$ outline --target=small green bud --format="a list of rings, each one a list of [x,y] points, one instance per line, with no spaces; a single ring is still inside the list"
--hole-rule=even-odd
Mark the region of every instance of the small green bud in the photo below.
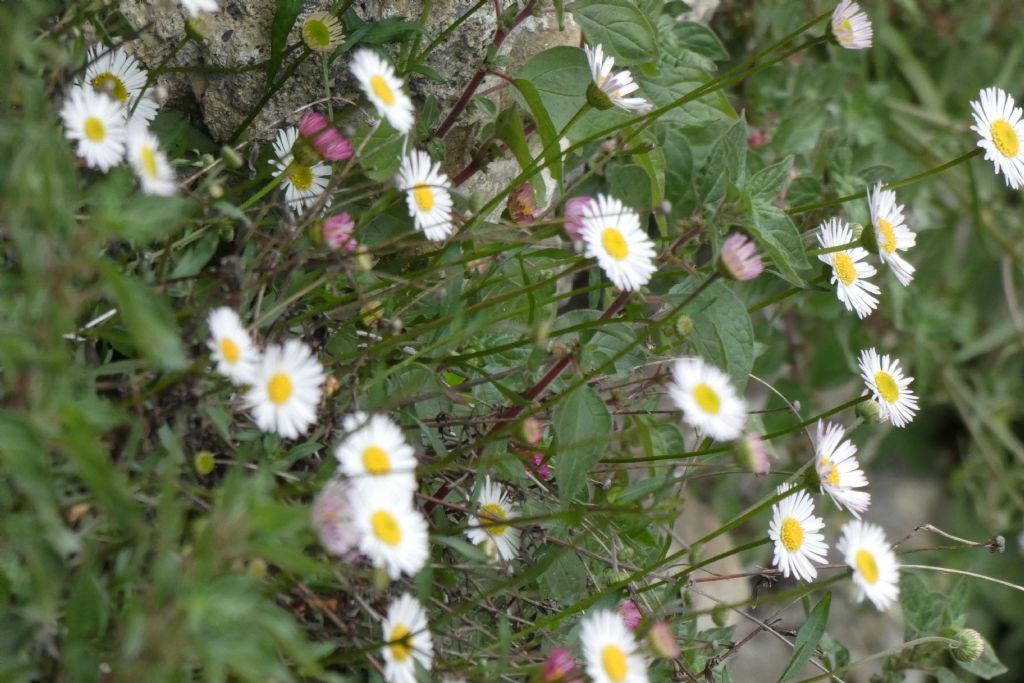
[[[205,167],[210,167],[215,163],[215,159],[212,154],[204,153],[200,158],[201,163]]]
[[[468,207],[471,213],[476,214],[480,212],[485,204],[484,194],[479,190],[475,190],[470,196],[468,202]]]
[[[259,558],[254,558],[249,563],[247,568],[249,574],[255,578],[260,579],[266,576],[268,567],[265,561]]]
[[[193,463],[196,472],[202,476],[207,476],[213,471],[215,464],[213,455],[210,451],[202,450],[195,454]]]
[[[985,642],[983,637],[977,630],[969,628],[965,628],[956,633],[955,639],[959,643],[951,648],[951,655],[958,661],[964,663],[971,663],[977,661],[983,655],[985,648]]]
[[[224,191],[223,186],[218,183],[214,183],[209,187],[208,191],[212,199],[220,200],[224,195]]]
[[[855,414],[867,423],[879,423],[883,422],[881,415],[881,411],[879,403],[875,399],[870,399],[857,404],[855,410]]]
[[[711,615],[714,623],[719,627],[725,627],[728,622],[728,606],[721,604],[714,608]]]
[[[235,149],[228,145],[223,145],[220,151],[220,154],[226,166],[230,168],[237,169],[242,167],[244,162],[243,158],[238,153]]]

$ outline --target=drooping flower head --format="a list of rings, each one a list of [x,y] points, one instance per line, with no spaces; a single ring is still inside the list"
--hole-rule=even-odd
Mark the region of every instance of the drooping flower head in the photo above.
[[[301,32],[303,41],[310,50],[320,53],[330,53],[340,46],[344,39],[344,30],[337,17],[325,11],[312,13],[303,23]]]
[[[853,581],[858,590],[858,601],[867,597],[878,610],[884,610],[897,599],[899,591],[899,565],[881,527],[859,520],[846,523],[842,530],[842,537],[837,544],[837,548],[847,565],[853,569]]]
[[[904,427],[912,421],[918,409],[918,400],[916,394],[909,388],[914,378],[904,375],[898,359],[892,359],[886,354],[879,355],[873,347],[861,352],[859,359],[861,374],[868,389],[878,403],[881,417],[897,427]]]
[[[773,564],[780,569],[785,577],[792,575],[799,579],[810,582],[816,578],[817,570],[813,563],[825,564],[828,547],[820,531],[824,526],[823,520],[814,515],[814,505],[806,491],[801,490],[795,494],[788,495],[773,506],[773,513],[769,529],[769,536],[774,543]],[[791,489],[793,485],[787,484],[776,489],[780,495]]]
[[[335,456],[340,464],[341,471],[358,487],[370,481],[387,484],[396,492],[404,492],[410,494],[416,490],[415,470],[417,462],[413,448],[407,443],[400,427],[385,415],[369,415],[363,412],[357,412],[345,417],[342,425],[348,436],[335,448]]]
[[[136,123],[129,125],[127,149],[127,156],[144,193],[159,196],[169,196],[177,193],[177,178],[165,155],[160,149],[156,138],[143,124]]]
[[[815,466],[821,485],[822,490],[830,496],[837,506],[848,509],[854,517],[860,518],[860,514],[867,510],[871,500],[869,492],[857,490],[868,486],[868,480],[861,469],[856,457],[856,448],[850,440],[844,440],[845,430],[838,424],[819,421],[817,427]]]
[[[210,336],[207,344],[211,352],[211,357],[216,363],[217,372],[238,384],[247,384],[253,381],[254,372],[260,359],[260,355],[236,312],[228,307],[220,307],[210,312],[207,320]]]
[[[70,91],[60,113],[65,129],[65,135],[68,139],[77,141],[76,151],[89,167],[105,172],[122,161],[125,153],[126,133],[123,110],[117,101],[86,86],[75,86]]]
[[[871,217],[871,229],[875,243],[875,249],[884,263],[891,268],[898,281],[905,286],[913,280],[914,267],[897,253],[906,250],[916,245],[916,235],[905,224],[903,206],[896,203],[895,191],[882,189],[881,183],[877,183],[873,190],[868,190],[868,198]]]
[[[88,62],[84,78],[85,84],[117,101],[120,105],[125,117],[136,123],[146,124],[156,116],[158,105],[146,91],[147,73],[139,64],[137,60],[120,47],[109,49],[101,45],[95,45],[88,50],[87,57]]]
[[[756,244],[746,236],[739,233],[734,233],[725,240],[721,249],[720,260],[722,268],[727,277],[739,281],[746,281],[756,278],[764,270],[761,256],[757,253]]]
[[[331,174],[331,167],[323,162],[309,163],[304,160],[296,158],[292,151],[299,136],[298,128],[290,127],[278,131],[273,146],[277,159],[274,164],[277,169],[277,176],[284,174],[285,198],[288,206],[295,214],[300,214],[306,209],[316,204],[326,190]],[[325,204],[330,205],[330,197]]]
[[[628,69],[613,74],[614,58],[610,56],[605,56],[602,45],[598,44],[592,48],[585,45],[584,50],[586,54],[592,77],[592,83],[588,92],[588,101],[597,108],[604,109],[616,106],[631,112],[646,113],[652,109],[652,105],[643,97],[626,97],[639,88]]]
[[[836,294],[847,310],[854,311],[861,320],[868,316],[877,307],[880,288],[866,279],[875,275],[877,271],[873,266],[863,261],[868,255],[867,251],[860,247],[852,247],[822,254],[817,257],[832,268],[831,283],[836,286]],[[820,246],[824,249],[834,248],[851,243],[853,239],[853,232],[845,222],[834,218],[820,225],[817,237]]]
[[[985,151],[985,159],[993,162],[997,174],[1003,173],[1006,185],[1013,189],[1024,188],[1024,149],[1021,144],[1024,139],[1024,122],[1021,108],[1015,105],[1014,98],[1003,90],[995,87],[982,89],[978,101],[971,101],[972,115],[976,124],[970,128],[980,136],[977,145]]]
[[[416,662],[429,672],[432,667],[433,643],[425,611],[419,601],[406,593],[391,603],[382,625],[383,640],[385,644],[381,651],[385,666],[384,676],[387,683],[416,683]]]
[[[447,175],[442,172],[439,163],[433,162],[428,154],[421,150],[414,150],[403,159],[396,180],[399,191],[406,193],[407,204],[416,228],[424,233],[428,240],[438,241],[447,238],[454,230],[452,215],[453,204]]]
[[[690,425],[718,441],[731,441],[741,436],[746,420],[746,410],[743,400],[739,397],[728,376],[716,367],[697,357],[688,357],[677,360],[673,366],[673,379],[668,388],[669,394],[675,404],[683,413],[684,420]]]
[[[304,434],[315,421],[325,376],[323,367],[306,344],[295,339],[286,341],[284,345],[269,345],[253,372],[252,385],[246,397],[255,421],[262,431],[276,433],[285,438],[294,439]]]
[[[833,34],[840,46],[852,50],[866,49],[871,47],[873,38],[873,30],[870,20],[857,3],[850,0],[842,0],[833,11],[831,23]]]
[[[608,610],[598,610],[587,615],[581,622],[580,641],[582,646],[586,672],[593,683],[647,683],[648,679],[646,663],[638,651],[638,645],[632,632],[617,613]]]
[[[375,52],[368,49],[359,49],[352,56],[350,68],[367,97],[375,106],[380,116],[386,118],[394,129],[402,134],[407,134],[412,128],[414,121],[412,102],[402,89],[402,82],[396,75],[393,66]]]
[[[503,561],[508,562],[516,558],[519,552],[520,530],[516,527],[502,522],[516,517],[516,510],[500,485],[494,482],[487,476],[480,491],[477,512],[470,520],[466,533],[467,538],[474,544],[482,545]]]
[[[617,288],[626,291],[636,291],[648,283],[656,269],[654,244],[640,225],[639,215],[616,198],[599,194],[595,201],[583,207],[582,227],[582,238],[585,245],[585,257],[597,259],[598,264]]]

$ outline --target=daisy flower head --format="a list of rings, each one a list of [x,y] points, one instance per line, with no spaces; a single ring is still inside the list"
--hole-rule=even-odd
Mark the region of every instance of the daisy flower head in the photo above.
[[[981,137],[977,145],[985,151],[985,159],[993,162],[997,175],[1002,173],[1006,183],[1011,189],[1019,189],[1024,186],[1024,150],[1021,143],[1024,139],[1024,121],[1022,121],[1022,109],[1016,105],[1012,96],[999,88],[991,87],[980,91],[979,100],[970,102],[975,125],[970,128]]]
[[[592,83],[588,90],[588,102],[599,109],[607,109],[616,106],[631,112],[646,113],[652,109],[652,105],[643,97],[626,97],[640,88],[627,69],[613,74],[614,58],[604,54],[602,45],[599,44],[592,48],[586,45],[584,47],[592,78]]]
[[[416,683],[416,673],[417,662],[427,671],[431,669],[433,654],[432,639],[424,609],[417,599],[406,593],[392,602],[382,623],[383,639],[385,643],[381,653],[385,663],[384,678],[389,683]]]
[[[84,79],[86,84],[98,92],[107,94],[121,105],[123,114],[133,122],[148,123],[157,115],[157,103],[146,94],[147,73],[139,64],[137,60],[120,47],[109,49],[101,45],[95,45],[87,52],[87,65]]]
[[[273,163],[277,169],[277,176],[287,174],[284,180],[286,202],[293,212],[298,214],[317,203],[325,191],[331,174],[330,166],[320,162],[308,164],[296,159],[292,151],[299,134],[295,127],[278,130],[273,146],[277,161]],[[330,205],[329,197],[326,205]]]
[[[416,228],[424,233],[428,240],[441,241],[451,235],[454,229],[452,218],[452,201],[449,186],[449,179],[441,170],[440,164],[431,160],[430,156],[422,150],[413,150],[409,155],[403,158],[396,180],[399,190],[406,193],[407,204]]]
[[[217,0],[180,0],[183,7],[192,17],[196,17],[202,12],[217,12],[219,8]]]
[[[719,441],[730,441],[740,437],[746,422],[746,408],[727,375],[716,367],[697,357],[688,357],[677,360],[673,366],[673,379],[668,388],[669,395],[683,414],[684,420],[691,426]]]
[[[484,546],[492,555],[496,555],[500,560],[508,562],[516,558],[519,552],[520,530],[516,527],[501,522],[515,517],[515,509],[499,484],[495,483],[487,476],[481,489],[478,502],[477,513],[473,516],[465,533],[467,537],[472,543]]]
[[[238,315],[234,310],[226,307],[219,307],[210,312],[208,319],[210,338],[207,343],[216,366],[217,372],[238,384],[247,384],[253,381],[253,375],[260,356]]]
[[[891,358],[886,354],[879,355],[874,347],[860,352],[859,365],[862,377],[869,391],[878,403],[881,417],[897,427],[904,427],[912,421],[918,409],[918,399],[915,393],[909,388],[914,378],[905,376],[898,359]]]
[[[593,683],[646,683],[648,679],[646,663],[638,651],[638,645],[632,632],[624,622],[621,616],[611,610],[603,609],[591,613],[582,619],[580,635],[586,671]]]
[[[355,486],[360,486],[369,481],[385,483],[396,492],[411,493],[416,489],[415,469],[417,462],[414,449],[407,443],[400,427],[385,415],[369,415],[363,412],[357,412],[345,417],[342,424],[347,436],[333,451],[343,473],[348,476]]]
[[[344,30],[337,17],[326,11],[320,11],[312,14],[303,22],[301,32],[303,41],[310,50],[320,53],[329,53],[336,49],[344,40]]]
[[[396,496],[394,488],[387,482],[371,481],[352,489],[353,522],[360,536],[359,550],[367,556],[374,567],[385,569],[391,580],[397,580],[403,573],[412,577],[423,568],[429,556],[427,520],[413,506],[407,495]]]
[[[846,249],[818,255],[818,259],[830,266],[833,272],[831,281],[836,287],[837,296],[847,310],[854,311],[861,320],[868,316],[877,307],[880,288],[866,279],[876,275],[876,268],[862,260],[868,256],[868,252],[859,246]],[[824,249],[837,247],[852,242],[854,238],[852,230],[844,221],[834,218],[820,225],[817,237],[820,246]]]
[[[870,493],[856,490],[867,486],[868,482],[856,459],[856,448],[850,440],[844,440],[845,430],[838,424],[819,421],[817,427],[817,436],[815,454],[815,466],[823,491],[828,494],[838,507],[848,509],[853,516],[858,518],[870,506]]]
[[[626,291],[636,291],[648,283],[656,269],[654,244],[642,228],[638,214],[617,199],[606,195],[598,195],[595,200],[582,207],[582,239],[585,245],[585,257],[594,257],[607,276],[618,289]]]
[[[808,582],[816,579],[817,571],[814,563],[825,564],[828,547],[820,531],[824,526],[823,520],[815,516],[813,502],[806,491],[801,490],[782,499],[774,505],[769,530],[769,536],[774,543],[773,564],[780,569],[787,578],[792,574],[797,578]],[[792,484],[785,484],[776,489],[781,496],[792,488]]]
[[[375,106],[380,116],[386,118],[393,128],[401,134],[408,134],[414,122],[413,104],[402,88],[403,83],[397,76],[392,65],[375,52],[364,48],[353,53],[350,69],[367,97]]]
[[[851,0],[842,0],[833,11],[831,22],[832,32],[840,46],[847,49],[854,50],[866,49],[871,47],[873,38],[873,31],[871,23],[866,13],[862,11],[859,5]]]
[[[129,126],[127,149],[128,160],[138,179],[144,193],[159,196],[170,196],[177,192],[177,178],[165,155],[159,148],[159,144],[155,136],[142,123],[134,123]]]
[[[270,344],[253,372],[252,385],[246,397],[255,421],[262,431],[276,433],[285,438],[294,439],[304,434],[315,421],[317,407],[320,402],[325,375],[323,367],[306,344],[297,340],[287,340],[284,345]]]
[[[837,549],[842,555],[847,565],[853,569],[853,581],[858,590],[858,601],[868,598],[879,611],[884,610],[897,599],[899,591],[899,565],[881,527],[856,519],[843,526],[841,538],[837,544]]]
[[[86,86],[75,86],[70,91],[60,113],[65,129],[65,135],[68,139],[77,141],[76,154],[85,160],[87,166],[106,172],[122,160],[125,153],[126,132],[123,112],[120,105],[113,99]]]
[[[882,189],[882,183],[877,183],[873,190],[869,189],[868,198],[871,217],[871,227],[877,252],[883,262],[891,268],[898,281],[905,286],[913,280],[914,267],[900,256],[897,252],[906,250],[916,245],[916,234],[906,226],[903,205],[897,204],[894,191]]]

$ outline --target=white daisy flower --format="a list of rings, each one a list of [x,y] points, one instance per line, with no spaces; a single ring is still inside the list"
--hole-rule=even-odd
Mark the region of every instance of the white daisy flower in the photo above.
[[[137,123],[129,126],[128,135],[128,160],[138,178],[144,193],[153,195],[166,196],[175,194],[177,190],[177,178],[164,153],[160,150],[157,138],[142,124]]]
[[[400,427],[385,415],[368,415],[362,411],[344,417],[343,429],[349,434],[334,452],[342,471],[358,486],[370,480],[385,482],[397,492],[412,494],[416,489],[415,469],[417,462],[413,448],[407,443]]]
[[[595,200],[584,206],[582,220],[582,238],[585,244],[585,257],[594,257],[607,276],[619,290],[636,291],[646,284],[656,270],[654,244],[641,227],[638,213],[624,206],[618,199],[604,195],[598,195]]]
[[[180,0],[183,7],[192,17],[196,17],[202,12],[217,12],[219,8],[217,0]]]
[[[1024,187],[1024,150],[1021,143],[1024,138],[1024,121],[1022,121],[1022,109],[1016,106],[1013,97],[1001,89],[994,87],[984,89],[980,92],[979,101],[971,101],[971,107],[975,125],[970,128],[982,138],[978,141],[978,146],[985,150],[985,159],[993,162],[997,174],[1002,173],[1008,186],[1013,189]]]
[[[395,181],[399,190],[406,193],[407,204],[416,228],[424,233],[427,238],[434,241],[446,239],[454,230],[452,215],[452,202],[447,175],[440,170],[440,164],[432,161],[426,152],[419,150],[414,150],[403,159]]]
[[[433,654],[432,638],[424,609],[418,600],[407,593],[390,603],[386,617],[382,623],[383,639],[385,643],[381,653],[385,663],[384,678],[389,683],[416,683],[416,665],[417,661],[427,672],[431,669]]]
[[[837,296],[847,310],[853,311],[862,319],[866,317],[877,307],[880,288],[865,279],[876,275],[875,267],[861,260],[868,256],[867,251],[860,247],[853,247],[848,249],[818,255],[819,260],[829,265],[833,271],[831,281],[836,287]],[[820,225],[817,240],[822,248],[831,248],[850,243],[854,239],[852,231],[846,223],[834,218]]]
[[[422,569],[429,557],[427,521],[420,512],[414,509],[407,494],[397,495],[392,486],[385,482],[373,481],[352,489],[353,522],[360,535],[360,551],[368,557],[374,567],[385,568],[391,580],[397,580],[402,573],[412,576]]]
[[[246,396],[255,421],[262,431],[276,433],[285,438],[294,439],[305,433],[316,420],[316,410],[320,401],[325,374],[322,366],[307,345],[297,340],[288,340],[283,346],[273,344],[268,346],[253,374],[252,386]]]
[[[396,75],[392,65],[375,52],[368,49],[359,49],[352,56],[350,69],[368,98],[374,105],[381,116],[387,119],[393,128],[399,133],[406,134],[411,130],[414,122],[413,104],[402,88],[403,83]]]
[[[868,482],[856,458],[856,448],[850,440],[844,440],[845,432],[844,428],[838,424],[819,421],[817,427],[817,434],[815,464],[822,490],[830,496],[837,506],[848,509],[853,516],[860,518],[860,513],[865,512],[870,504],[870,494],[865,491],[854,490],[868,486]]]
[[[840,45],[846,49],[857,50],[870,48],[872,44],[873,32],[870,20],[857,3],[850,0],[842,0],[836,7],[833,13],[831,22],[833,34]]]
[[[652,109],[652,105],[645,99],[641,97],[626,97],[631,93],[635,92],[639,86],[634,81],[630,72],[625,70],[613,74],[614,57],[604,55],[602,45],[598,44],[593,49],[589,46],[584,46],[594,85],[604,95],[611,104],[632,112],[645,113]]]
[[[60,115],[65,127],[65,135],[68,139],[77,141],[76,153],[83,159],[89,167],[98,169],[105,172],[122,161],[125,153],[126,132],[123,112],[119,104],[109,97],[85,86],[75,86],[70,91],[61,110]]]
[[[728,376],[716,367],[697,357],[688,357],[677,360],[673,367],[673,380],[668,387],[669,396],[683,413],[684,419],[688,424],[718,441],[730,441],[741,437],[746,420],[746,410],[744,402],[738,395]]]
[[[207,343],[213,359],[217,362],[216,371],[227,377],[237,384],[247,384],[253,381],[253,377],[260,355],[236,312],[226,307],[220,307],[209,312],[208,323],[210,338]]]
[[[918,409],[918,400],[916,394],[909,388],[914,378],[904,375],[898,359],[890,359],[889,355],[879,355],[873,347],[861,352],[859,359],[861,374],[867,387],[879,405],[881,417],[897,427],[904,427],[912,421]]]
[[[293,212],[298,214],[317,203],[327,186],[331,175],[331,166],[319,162],[312,165],[305,165],[297,161],[292,152],[292,148],[298,136],[298,129],[294,127],[278,130],[273,146],[278,161],[273,163],[277,169],[277,176],[288,173],[284,181],[286,202]],[[325,206],[329,206],[331,202],[329,197]]]
[[[877,183],[873,191],[869,190],[868,197],[871,219],[879,256],[884,263],[889,266],[900,283],[905,286],[913,280],[914,267],[900,256],[897,251],[905,251],[916,244],[916,234],[907,227],[904,218],[903,205],[897,204],[895,192],[882,189],[882,183]]]
[[[828,548],[823,535],[818,531],[824,527],[823,519],[815,516],[813,502],[806,491],[802,490],[784,498],[772,506],[773,514],[769,529],[769,536],[774,543],[773,564],[780,569],[785,577],[793,576],[808,582],[816,579],[817,573],[814,563],[825,564]],[[791,489],[793,484],[785,484],[777,488],[778,493],[782,494]]]
[[[849,522],[842,528],[842,537],[837,544],[837,550],[842,554],[847,565],[853,569],[853,581],[858,590],[858,602],[866,596],[878,610],[884,610],[898,598],[899,588],[899,565],[890,544],[887,542],[882,527],[858,520]]]
[[[133,122],[147,123],[156,117],[158,106],[146,91],[147,73],[139,64],[137,60],[120,47],[109,49],[101,45],[94,45],[87,53],[88,62],[84,79],[86,83],[98,92],[104,93],[118,101],[124,114]]]
[[[487,476],[481,489],[478,502],[478,512],[473,516],[465,533],[472,543],[484,546],[492,555],[496,554],[499,559],[508,562],[518,557],[520,537],[520,530],[513,526],[499,523],[500,520],[506,520],[515,517],[515,509],[499,484],[495,483]]]
[[[641,655],[633,633],[626,625],[620,615],[610,610],[605,609],[590,613],[581,622],[580,638],[587,674],[593,683],[646,683],[648,679],[646,663]]]

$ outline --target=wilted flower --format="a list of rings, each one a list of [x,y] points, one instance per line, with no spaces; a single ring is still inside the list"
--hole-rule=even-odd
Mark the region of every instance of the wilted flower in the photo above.
[[[510,194],[508,200],[508,208],[509,214],[512,220],[517,223],[528,223],[534,220],[537,207],[536,201],[531,183],[526,181],[513,190]]]
[[[736,233],[729,236],[724,242],[721,250],[720,261],[723,273],[734,280],[743,281],[750,280],[760,275],[763,270],[763,265],[761,257],[757,252],[755,243],[744,235]]]

